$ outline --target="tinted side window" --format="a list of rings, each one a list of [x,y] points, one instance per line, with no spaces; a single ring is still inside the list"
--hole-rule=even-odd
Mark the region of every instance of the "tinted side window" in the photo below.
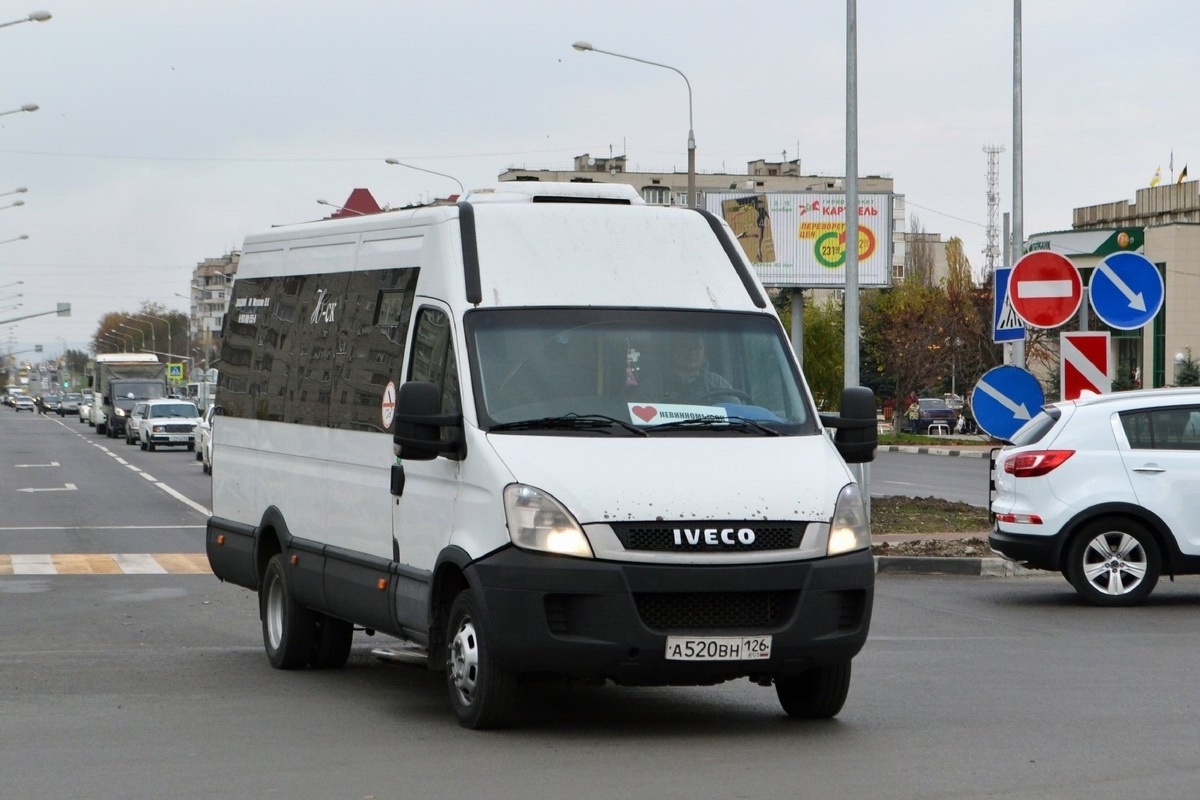
[[[1200,450],[1200,406],[1157,409],[1125,413],[1120,416],[1122,425],[1132,449],[1189,450]]]
[[[461,411],[459,384],[450,320],[440,309],[422,308],[418,313],[414,335],[408,380],[428,381],[438,387],[441,399],[440,414],[455,414]],[[449,434],[443,430],[443,438],[448,438]]]
[[[418,272],[413,268],[247,279],[236,281],[223,345],[218,402],[228,416],[365,430],[383,430],[380,409],[384,386],[399,373]]]

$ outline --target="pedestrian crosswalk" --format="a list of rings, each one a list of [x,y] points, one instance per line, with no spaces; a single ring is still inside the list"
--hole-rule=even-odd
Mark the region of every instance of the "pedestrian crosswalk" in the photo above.
[[[207,557],[204,553],[163,553],[141,554],[0,554],[0,576],[109,575],[184,574],[212,574]]]

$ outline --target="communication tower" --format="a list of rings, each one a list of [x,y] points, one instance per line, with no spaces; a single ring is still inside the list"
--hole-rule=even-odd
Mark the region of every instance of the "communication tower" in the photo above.
[[[987,172],[987,215],[986,244],[984,249],[986,274],[992,274],[997,267],[1000,256],[998,218],[999,207],[998,172],[998,157],[1006,149],[1002,146],[993,145],[989,146],[985,145],[982,150],[987,154],[988,161]]]

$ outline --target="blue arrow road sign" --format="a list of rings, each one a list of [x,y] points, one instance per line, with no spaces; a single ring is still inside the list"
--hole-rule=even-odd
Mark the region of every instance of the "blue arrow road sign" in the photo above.
[[[982,376],[971,393],[970,403],[972,412],[979,427],[991,436],[1009,442],[1017,430],[1039,412],[1044,402],[1044,392],[1035,377],[1027,371],[1008,364],[990,370]]]
[[[1016,313],[1008,299],[1008,290],[1009,278],[1012,271],[1012,267],[997,267],[994,272],[994,316],[993,341],[999,343],[1021,341],[1025,338],[1025,324]]]
[[[1104,258],[1093,271],[1089,285],[1092,306],[1099,318],[1111,327],[1123,330],[1133,330],[1146,325],[1160,311],[1165,295],[1163,279],[1157,267],[1144,256],[1133,252],[1116,252]]]

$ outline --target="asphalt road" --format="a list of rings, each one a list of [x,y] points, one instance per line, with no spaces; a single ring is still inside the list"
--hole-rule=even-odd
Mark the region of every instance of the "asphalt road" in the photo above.
[[[1195,716],[1200,690],[1191,673],[1200,578],[1162,583],[1144,607],[1104,610],[1082,605],[1061,576],[1014,578],[880,576],[870,639],[857,661],[849,701],[836,721],[800,724],[783,716],[772,691],[741,681],[714,687],[655,689],[528,684],[514,729],[485,733],[464,731],[451,719],[439,678],[417,667],[380,661],[370,651],[382,641],[359,634],[346,670],[283,672],[270,669],[262,652],[255,596],[204,574],[1,575],[0,583],[0,798],[405,798],[416,797],[563,798],[1065,798],[1192,797],[1196,787]],[[142,453],[75,424],[15,415],[3,407],[0,423],[0,554],[77,550],[150,553],[200,551],[206,480],[187,451]],[[19,492],[76,483],[75,491]],[[122,490],[119,500],[105,500],[103,486]]]
[[[880,451],[871,466],[869,483],[871,496],[936,497],[986,508],[989,501],[989,461],[987,457],[947,456]]]

